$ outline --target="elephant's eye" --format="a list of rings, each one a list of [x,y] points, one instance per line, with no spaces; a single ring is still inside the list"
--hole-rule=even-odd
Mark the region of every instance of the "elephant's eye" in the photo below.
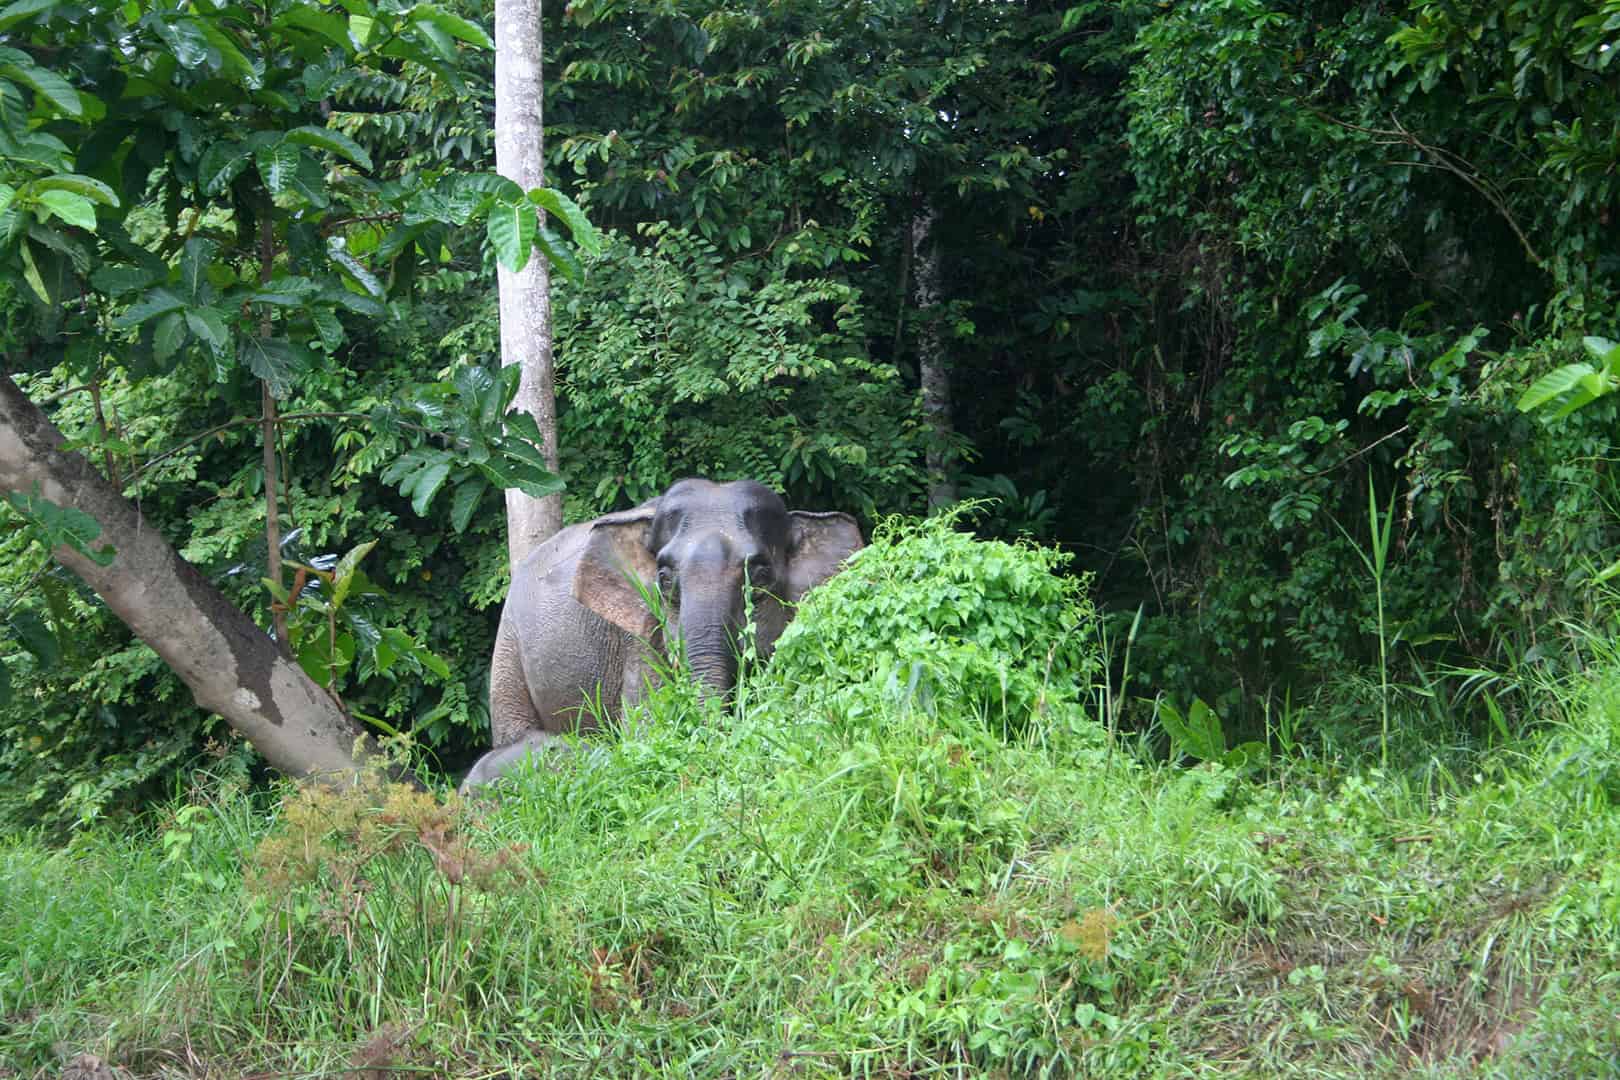
[[[764,559],[749,559],[745,564],[745,571],[751,585],[762,588],[767,588],[774,583],[775,571],[770,562]]]
[[[657,581],[659,589],[668,594],[674,588],[676,581],[673,569],[667,566],[660,566],[657,571]]]

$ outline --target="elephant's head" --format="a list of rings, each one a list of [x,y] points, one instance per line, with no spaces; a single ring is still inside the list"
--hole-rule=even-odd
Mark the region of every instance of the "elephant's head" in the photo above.
[[[727,691],[736,681],[736,659],[751,600],[759,656],[768,656],[791,615],[788,605],[796,604],[806,591],[834,574],[844,559],[863,545],[857,525],[848,514],[789,511],[778,494],[753,480],[718,484],[700,478],[678,481],[660,498],[629,511],[607,515],[593,523],[574,576],[573,596],[586,606],[633,635],[652,642],[658,626],[639,589],[661,593],[669,628],[678,630],[692,669],[707,687]]]

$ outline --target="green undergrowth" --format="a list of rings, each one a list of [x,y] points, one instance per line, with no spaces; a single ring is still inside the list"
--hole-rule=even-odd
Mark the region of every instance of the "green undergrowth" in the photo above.
[[[0,1059],[23,1077],[51,1077],[87,1053],[141,1076],[340,1075],[544,1076],[1603,1076],[1615,1069],[1620,920],[1620,665],[1547,703],[1538,737],[1479,757],[1474,772],[1419,784],[1404,771],[1272,761],[1268,771],[1152,763],[1107,742],[1085,686],[1097,663],[1093,615],[1080,592],[1052,577],[1053,555],[916,526],[884,532],[828,590],[813,596],[774,660],[728,703],[704,702],[678,681],[655,694],[635,738],[603,738],[551,767],[531,767],[478,803],[381,784],[347,794],[292,789],[270,810],[227,783],[205,780],[137,832],[89,831],[55,850],[23,837],[0,843]]]

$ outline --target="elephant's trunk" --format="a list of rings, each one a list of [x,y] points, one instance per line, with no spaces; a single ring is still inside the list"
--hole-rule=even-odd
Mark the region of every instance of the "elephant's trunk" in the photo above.
[[[735,616],[721,605],[683,605],[680,620],[687,663],[707,693],[725,693],[731,690],[736,680],[736,641],[739,628]]]

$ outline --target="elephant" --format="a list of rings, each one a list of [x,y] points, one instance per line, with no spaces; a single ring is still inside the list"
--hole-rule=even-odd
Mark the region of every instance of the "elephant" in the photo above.
[[[515,768],[532,753],[538,758],[548,750],[554,749],[566,752],[569,745],[551,733],[540,731],[529,731],[515,741],[485,753],[474,764],[464,777],[458,789],[459,793],[465,796],[491,784]]]
[[[751,611],[757,656],[767,658],[805,592],[833,575],[863,543],[855,520],[842,512],[789,511],[779,494],[752,479],[723,483],[689,477],[638,507],[567,527],[537,547],[517,565],[501,617],[491,663],[489,700],[493,751],[478,762],[467,780],[487,783],[562,732],[589,730],[595,723],[587,702],[601,702],[601,712],[613,718],[645,695],[665,625],[680,638],[690,667],[706,693],[727,693],[736,681],[741,636]],[[661,624],[646,600],[657,591],[666,620]]]

